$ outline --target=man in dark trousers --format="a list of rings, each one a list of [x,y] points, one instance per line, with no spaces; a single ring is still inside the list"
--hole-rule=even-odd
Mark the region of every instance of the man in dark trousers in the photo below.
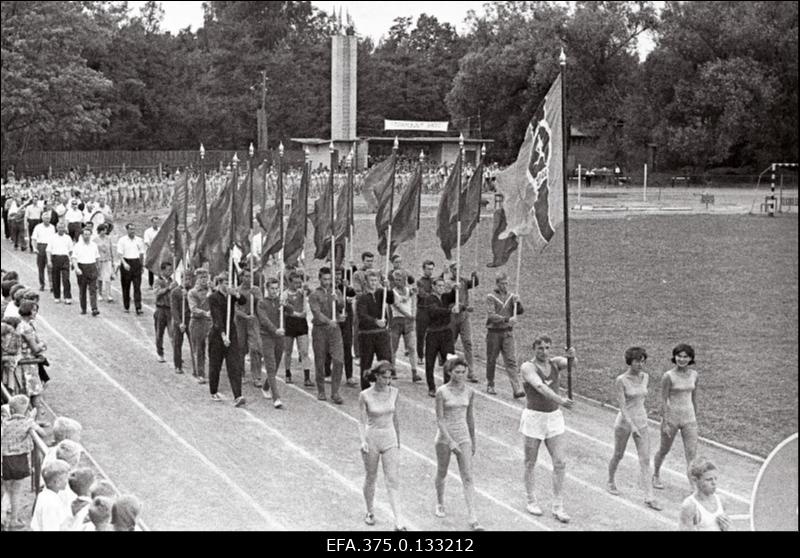
[[[362,391],[370,387],[367,375],[371,368],[374,356],[379,360],[391,361],[391,341],[389,332],[387,328],[388,316],[388,306],[394,302],[393,292],[389,291],[386,295],[386,309],[384,313],[384,289],[379,287],[379,272],[370,269],[366,276],[367,280],[366,291],[356,298],[356,315],[358,326],[359,348],[359,364],[361,372],[361,385]]]
[[[248,301],[245,297],[239,294],[238,288],[229,288],[227,273],[220,273],[215,280],[215,290],[208,298],[212,321],[212,325],[208,337],[209,367],[209,384],[212,401],[224,401],[223,396],[217,392],[222,364],[225,361],[226,368],[234,399],[234,406],[240,407],[246,404],[246,400],[242,395],[242,380],[244,365],[244,357],[239,344],[234,316],[235,312],[235,304],[243,305]],[[230,334],[226,334],[228,323],[230,328]]]
[[[428,315],[426,305],[426,298],[433,294],[433,272],[435,265],[432,260],[425,260],[422,265],[423,274],[417,281],[417,311],[415,327],[416,329],[416,346],[418,362],[423,362],[425,357],[424,346],[425,348],[425,337],[428,325]]]
[[[357,383],[353,376],[353,338],[354,304],[356,294],[355,290],[349,285],[343,268],[336,268],[336,289],[345,296],[346,305],[345,314],[345,320],[339,323],[342,336],[344,355],[344,374],[347,386],[355,386]],[[325,374],[326,378],[331,376],[331,358],[328,356],[325,363]]]
[[[172,331],[168,331],[171,321],[170,293],[176,285],[172,278],[173,271],[171,262],[160,262],[160,270],[159,275],[155,283],[155,301],[156,309],[154,315],[155,341],[158,362],[165,362],[163,341],[165,330],[170,336]]]
[[[192,349],[191,340],[188,333],[191,314],[188,303],[188,291],[192,288],[193,274],[191,270],[186,270],[183,276],[182,285],[175,284],[169,294],[172,335],[172,344],[174,369],[177,374],[183,374],[183,365],[182,350],[184,335],[187,338],[191,355]],[[194,368],[192,371],[194,376]]]
[[[425,371],[430,397],[436,397],[436,388],[434,378],[434,370],[437,354],[442,361],[446,360],[448,354],[455,354],[453,333],[451,322],[452,316],[465,308],[462,304],[455,306],[455,291],[448,291],[447,285],[441,276],[433,280],[434,294],[427,296],[424,300],[428,315],[428,326],[425,339]],[[446,374],[443,382],[447,383],[449,379]]]
[[[124,309],[125,313],[130,313],[130,290],[133,285],[134,302],[137,316],[142,314],[141,290],[141,280],[143,268],[145,250],[143,241],[141,237],[136,236],[136,226],[129,222],[126,226],[127,235],[120,238],[117,245],[117,252],[120,257],[121,273],[121,283]]]
[[[318,392],[318,399],[322,401],[326,400],[324,381],[324,374],[326,359],[330,358],[332,365],[331,390],[331,400],[337,404],[342,404],[343,400],[338,392],[341,382],[344,356],[342,338],[339,323],[345,321],[344,308],[344,298],[340,292],[334,288],[331,270],[327,267],[322,267],[319,272],[320,286],[309,296],[309,304],[313,317],[312,342],[315,364],[315,381]]]

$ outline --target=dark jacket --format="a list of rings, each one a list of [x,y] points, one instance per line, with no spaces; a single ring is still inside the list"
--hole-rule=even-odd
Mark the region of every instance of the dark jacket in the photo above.
[[[218,291],[214,291],[208,298],[212,321],[212,326],[210,334],[220,334],[225,333],[227,325],[226,320],[226,315],[227,297]],[[229,337],[232,341],[237,335],[234,316],[235,312],[235,304],[244,305],[247,301],[246,297],[240,295],[239,297],[231,297],[232,303],[229,308],[230,320],[230,335]]]
[[[428,315],[428,326],[427,331],[440,331],[449,328],[452,315],[451,309],[455,301],[455,292],[451,291],[443,294],[440,299],[435,293],[424,298]]]
[[[360,333],[373,333],[386,330],[381,328],[377,324],[377,320],[381,319],[382,313],[384,289],[379,287],[374,293],[364,293],[358,296],[356,300],[356,312],[358,323],[358,328]],[[387,305],[392,304],[395,300],[392,292],[388,290],[386,301]],[[389,313],[387,307],[386,320],[388,322]]]

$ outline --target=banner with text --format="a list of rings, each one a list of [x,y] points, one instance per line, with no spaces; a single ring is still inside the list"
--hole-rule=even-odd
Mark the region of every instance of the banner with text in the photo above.
[[[448,132],[448,121],[415,121],[393,120],[385,120],[385,130],[425,131],[432,132]]]

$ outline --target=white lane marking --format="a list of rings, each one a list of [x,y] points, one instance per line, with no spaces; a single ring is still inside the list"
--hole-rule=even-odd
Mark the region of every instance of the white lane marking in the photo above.
[[[571,427],[567,426],[566,430],[571,433],[605,447],[613,451],[614,447],[611,443],[605,441]],[[522,412],[522,407],[511,404],[499,398],[491,396],[479,390],[475,390],[476,394],[489,401],[497,403],[517,412]],[[718,489],[718,492],[726,496],[742,503],[749,504],[749,499],[740,495],[733,493],[723,489]],[[681,479],[686,479],[686,473],[677,471],[666,466],[662,466],[662,471],[665,471]],[[402,365],[410,370],[410,364],[404,359],[398,357],[395,362]],[[638,455],[631,450],[626,450],[625,455],[633,458],[638,459]],[[443,381],[442,375],[435,373],[436,378]]]
[[[613,451],[614,445],[588,434],[570,427],[566,427],[567,431],[610,449]],[[522,407],[513,405],[501,399],[490,396],[478,390],[475,390],[478,395],[490,401],[500,404],[521,413]],[[751,503],[747,498],[723,489],[717,489],[721,494],[745,504]],[[682,472],[677,471],[666,466],[662,466],[662,470],[678,478],[682,479],[686,478],[686,474]],[[395,362],[401,364],[410,370],[410,364],[404,359],[398,357]],[[631,450],[626,450],[625,455],[637,459],[639,457]],[[152,313],[156,310],[151,306],[143,303],[143,307],[149,309]],[[441,374],[435,373],[437,379],[442,380]],[[121,291],[115,287],[111,287],[119,292]]]
[[[476,487],[475,489],[477,493],[486,498],[495,504],[511,512],[521,518],[532,523],[541,529],[549,531],[552,529],[539,521],[534,519],[528,514],[523,513],[500,500],[480,488]],[[405,445],[400,448],[435,467],[437,463],[428,457]],[[352,422],[358,423],[358,419],[343,411],[327,404],[322,406],[329,410],[340,414]],[[316,396],[303,390],[293,384],[285,384],[286,386],[291,388],[305,396],[317,401]],[[460,476],[455,475],[452,471],[448,471],[448,476],[461,482]],[[279,377],[279,381],[284,382]]]
[[[640,505],[638,505],[623,498],[613,496],[604,489],[581,479],[573,474],[567,473],[566,477],[594,492],[596,492],[614,502],[619,503],[632,509],[640,513],[645,513],[654,520],[673,526],[674,522],[665,518],[665,516],[649,510]],[[517,446],[513,446],[499,439],[484,433],[479,429],[475,429],[477,433],[487,439],[504,448],[513,452],[522,458],[523,452]],[[406,396],[401,396],[403,399],[413,406],[421,409],[435,416],[435,411],[412,399]],[[552,464],[542,460],[538,461],[547,469],[552,472],[553,471]]]
[[[318,466],[324,471],[350,490],[360,495],[364,495],[362,488],[310,453],[304,448],[300,446],[266,423],[247,409],[243,409],[245,413],[249,416],[250,420],[258,424],[267,430],[289,448],[297,453],[302,457],[310,461]],[[411,530],[420,530],[418,526],[407,520],[401,515],[404,524]],[[380,503],[376,506],[389,516],[392,515],[391,509],[385,504]]]
[[[254,499],[202,453],[183,438],[162,419],[147,407],[138,399],[84,354],[52,326],[44,318],[37,316],[37,320],[70,349],[83,359],[86,363],[97,371],[103,378],[124,395],[137,407],[163,429],[179,443],[192,453],[205,465],[219,477],[243,499],[254,508],[266,523],[269,529],[276,530],[286,530],[284,526],[268,512],[261,507]]]

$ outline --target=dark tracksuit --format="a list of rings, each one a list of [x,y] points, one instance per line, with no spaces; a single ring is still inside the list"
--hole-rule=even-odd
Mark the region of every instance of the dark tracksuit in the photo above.
[[[156,296],[155,300],[156,308],[154,315],[155,341],[158,356],[163,357],[164,353],[163,340],[165,331],[167,331],[167,336],[171,335],[171,331],[168,329],[171,323],[170,296],[170,292],[172,289],[172,279],[159,276],[156,285]]]
[[[425,336],[428,326],[428,315],[426,305],[426,297],[433,295],[433,278],[422,276],[417,281],[417,287],[418,291],[417,296],[416,335],[416,346],[418,359],[421,363],[424,359]]]
[[[339,322],[342,337],[344,356],[344,370],[345,378],[349,380],[353,374],[353,329],[354,315],[353,304],[347,303],[345,311],[346,317],[345,322]],[[327,355],[325,365],[325,377],[331,376],[331,357]],[[356,295],[355,290],[348,286],[345,295],[346,297],[355,299]],[[336,288],[341,292],[343,288],[340,283]]]
[[[226,331],[226,315],[227,297],[216,290],[208,298],[212,321],[211,329],[208,335],[209,369],[209,388],[212,395],[217,393],[222,363],[225,362],[229,380],[234,398],[241,396],[242,380],[244,365],[244,355],[240,348],[234,316],[235,312],[234,304],[244,305],[248,300],[243,296],[235,297],[231,296],[231,304],[229,309],[230,321],[229,347],[224,345],[222,336]]]
[[[172,336],[173,362],[176,369],[182,369],[183,362],[182,357],[182,347],[185,334],[189,345],[191,355],[191,340],[189,336],[189,325],[191,314],[188,305],[187,292],[185,288],[177,284],[169,293]],[[180,329],[182,323],[186,330],[183,333]]]
[[[377,325],[377,320],[381,319],[384,293],[383,288],[379,288],[373,293],[367,292],[358,296],[356,300],[356,315],[358,327],[359,349],[359,363],[361,371],[361,384],[362,390],[369,388],[369,383],[366,376],[372,365],[374,356],[379,360],[392,361],[391,340],[387,327],[381,328]],[[388,291],[386,301],[387,305],[391,305],[394,301],[393,293]],[[385,317],[387,324],[389,320],[388,308]]]
[[[441,360],[445,360],[448,354],[454,354],[455,350],[451,322],[452,313],[451,309],[455,301],[455,291],[442,294],[441,298],[435,294],[428,296],[424,299],[428,315],[428,325],[425,340],[425,367],[426,379],[429,390],[435,390],[434,371],[437,354]],[[447,382],[450,378],[446,377],[443,381]]]

